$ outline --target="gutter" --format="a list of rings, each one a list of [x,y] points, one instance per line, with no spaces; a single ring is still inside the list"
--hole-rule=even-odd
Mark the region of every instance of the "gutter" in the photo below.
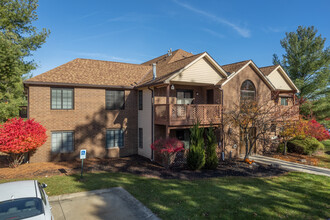
[[[151,139],[153,145],[154,141],[154,90],[149,87],[148,88],[151,92],[152,93],[151,104],[151,112],[152,110],[151,119]],[[154,159],[154,151],[155,150],[151,149],[151,161],[155,160]]]
[[[80,87],[97,88],[105,88],[124,89],[130,90],[134,89],[134,86],[124,86],[110,85],[106,85],[88,84],[71,83],[67,83],[49,82],[40,82],[28,81],[24,81],[23,84],[28,87],[30,85],[48,86],[63,86]]]

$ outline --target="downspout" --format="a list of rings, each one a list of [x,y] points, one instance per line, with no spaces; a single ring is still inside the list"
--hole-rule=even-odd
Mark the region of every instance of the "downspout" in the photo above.
[[[151,136],[152,140],[151,138],[152,143],[154,143],[154,90],[150,88],[150,85],[148,88],[151,92],[152,96],[151,101],[151,112],[152,110],[151,119]],[[156,71],[156,63],[154,63],[152,64],[153,80],[155,80],[157,76]],[[151,159],[153,162],[154,158],[154,151],[155,150],[151,149]]]
[[[151,101],[151,112],[152,110],[151,119],[151,140],[153,145],[154,141],[154,90],[149,87],[148,88],[151,92],[152,96]],[[154,151],[155,150],[151,149],[151,161],[155,160],[154,159],[153,156],[154,158]]]
[[[224,131],[223,116],[223,90],[220,86],[219,89],[221,93],[221,135],[220,140],[221,138],[221,145],[222,151],[221,153],[222,158],[223,162],[225,158],[224,151]]]

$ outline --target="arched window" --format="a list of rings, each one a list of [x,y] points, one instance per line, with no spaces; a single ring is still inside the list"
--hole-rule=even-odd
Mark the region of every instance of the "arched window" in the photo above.
[[[256,95],[256,90],[254,85],[251,80],[247,80],[242,83],[242,84],[240,92],[241,94],[241,101],[255,101]]]

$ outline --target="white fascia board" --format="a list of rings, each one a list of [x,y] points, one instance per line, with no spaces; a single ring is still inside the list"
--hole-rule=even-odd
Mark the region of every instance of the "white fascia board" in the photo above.
[[[219,72],[223,74],[222,76],[225,78],[227,77],[224,70],[222,69],[220,65],[218,65],[205,51],[201,56],[197,58],[180,70],[176,73],[174,74],[166,80],[165,81],[164,83],[170,83],[170,81],[185,70],[187,69],[197,62],[205,57],[219,70]],[[218,82],[213,83],[215,84]]]
[[[269,85],[273,90],[276,90],[275,86],[270,82],[270,81],[260,70],[254,63],[255,62],[251,61],[252,64],[260,75],[260,76],[264,78]]]
[[[224,78],[227,78],[228,76],[226,72],[213,58],[206,52],[205,51],[206,55],[205,55],[208,60],[212,63],[215,68],[216,66],[216,70],[217,68],[218,70],[222,75]]]
[[[275,87],[274,86],[269,80],[259,69],[254,63],[251,59],[250,61],[241,68],[236,72],[235,72],[229,76],[227,80],[222,84],[222,86],[224,85],[234,77],[241,71],[249,65],[252,64],[252,65],[262,78],[264,78],[267,84],[274,90],[275,90]]]
[[[235,76],[242,70],[249,65],[252,61],[251,60],[246,64],[242,67],[242,68],[235,72],[230,75],[229,76],[227,80],[221,85],[223,86],[224,85],[229,81]]]

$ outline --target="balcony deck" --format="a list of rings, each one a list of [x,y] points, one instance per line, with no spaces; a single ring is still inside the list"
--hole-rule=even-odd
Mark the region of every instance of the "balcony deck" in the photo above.
[[[218,104],[193,104],[189,105],[179,104],[155,104],[154,106],[155,120],[155,124],[173,126],[190,126],[199,121],[201,125],[208,125],[212,124],[214,125],[221,124],[222,109],[222,105]]]

